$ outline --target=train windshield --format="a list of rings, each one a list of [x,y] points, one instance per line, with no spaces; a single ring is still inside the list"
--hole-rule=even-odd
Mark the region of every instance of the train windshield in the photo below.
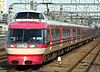
[[[43,32],[45,32],[41,29],[9,29],[8,31],[7,42],[10,43],[20,43],[18,42],[23,43],[43,43]]]
[[[20,12],[16,14],[15,19],[44,19],[43,15],[41,13],[29,12]]]

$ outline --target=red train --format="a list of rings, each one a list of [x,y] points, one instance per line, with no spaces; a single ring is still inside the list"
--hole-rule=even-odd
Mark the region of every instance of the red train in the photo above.
[[[19,65],[32,65],[41,64],[42,62],[46,62],[55,58],[71,50],[76,47],[81,45],[85,42],[87,42],[95,37],[95,28],[86,26],[71,24],[67,23],[67,22],[49,21],[45,16],[43,13],[35,11],[24,11],[16,14],[15,18],[13,20],[9,25],[8,33],[7,35],[6,42],[6,46],[7,58],[8,64]]]

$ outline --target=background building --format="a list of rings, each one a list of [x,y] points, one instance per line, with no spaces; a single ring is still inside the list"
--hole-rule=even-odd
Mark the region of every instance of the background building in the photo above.
[[[7,30],[8,30],[7,19],[8,14],[5,14],[4,11],[5,5],[5,1],[4,0],[0,0],[0,36],[2,34],[6,34]]]
[[[0,0],[0,20],[2,20],[2,14],[4,10],[5,4],[4,5],[4,0]]]
[[[4,0],[0,0],[0,11],[3,11],[4,9]]]

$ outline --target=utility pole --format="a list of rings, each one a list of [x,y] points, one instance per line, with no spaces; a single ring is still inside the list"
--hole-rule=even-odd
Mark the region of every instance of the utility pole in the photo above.
[[[63,5],[60,5],[60,20],[63,21]]]
[[[33,0],[30,0],[30,10],[33,10]]]
[[[46,6],[47,12],[47,16],[49,12],[49,6],[48,8],[49,1],[47,0],[43,0],[43,4],[47,5]]]
[[[12,8],[13,10],[12,5],[10,5],[9,8],[8,12],[8,16],[9,20],[8,18],[8,23],[10,23],[12,19],[11,12],[12,14]]]
[[[30,10],[37,10],[37,6],[36,2],[33,1],[35,0],[28,0],[28,1],[30,4]]]

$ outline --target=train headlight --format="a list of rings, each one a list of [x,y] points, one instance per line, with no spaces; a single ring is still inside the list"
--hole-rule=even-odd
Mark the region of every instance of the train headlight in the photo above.
[[[30,44],[30,48],[36,48],[38,46]]]
[[[14,48],[14,44],[8,44],[8,48]]]
[[[27,48],[27,44],[25,43],[20,43],[22,44],[17,44],[17,48]]]

